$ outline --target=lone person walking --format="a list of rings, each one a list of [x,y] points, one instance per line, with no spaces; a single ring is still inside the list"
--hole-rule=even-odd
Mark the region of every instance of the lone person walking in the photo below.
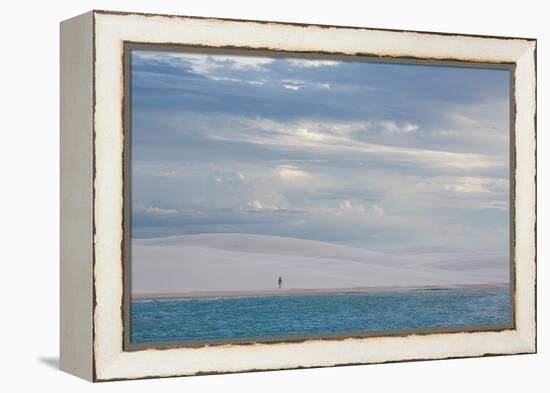
[[[279,276],[278,281],[278,288],[281,289],[283,281],[281,276],[280,278]]]

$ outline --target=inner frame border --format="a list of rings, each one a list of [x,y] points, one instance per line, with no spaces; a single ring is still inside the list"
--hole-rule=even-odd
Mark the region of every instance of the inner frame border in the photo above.
[[[122,77],[123,91],[122,99],[123,139],[123,222],[122,226],[123,238],[121,246],[122,254],[123,294],[121,307],[123,322],[123,351],[133,351],[149,349],[198,348],[209,346],[291,343],[299,343],[311,340],[339,340],[353,338],[384,337],[406,337],[412,335],[425,335],[443,333],[487,332],[499,332],[516,329],[516,267],[514,242],[515,236],[515,212],[516,138],[515,125],[516,109],[515,86],[515,63],[507,62],[481,62],[465,60],[445,60],[428,58],[379,56],[364,54],[353,55],[334,52],[304,51],[293,51],[234,46],[223,46],[194,45],[179,43],[153,43],[129,41],[123,41],[122,59],[123,69]],[[509,307],[511,323],[507,324],[451,327],[447,328],[407,329],[376,332],[360,331],[337,333],[326,333],[284,336],[267,336],[180,341],[134,343],[130,342],[131,328],[131,279],[132,275],[131,256],[131,138],[132,134],[131,113],[131,53],[135,50],[165,52],[234,55],[238,56],[277,57],[303,59],[324,59],[388,64],[419,65],[438,67],[456,67],[507,70],[509,75],[509,235]]]

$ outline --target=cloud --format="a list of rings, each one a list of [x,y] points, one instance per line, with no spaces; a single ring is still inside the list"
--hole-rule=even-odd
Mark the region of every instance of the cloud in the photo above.
[[[361,203],[355,205],[349,200],[345,199],[340,201],[338,206],[341,210],[358,212],[364,214],[373,214],[376,216],[384,216],[384,209],[376,204],[369,209]]]
[[[247,205],[251,208],[261,210],[259,209],[263,209],[263,207],[262,203],[258,200],[255,200],[251,202]]]
[[[319,82],[310,80],[300,79],[283,79],[278,82],[282,83],[284,88],[294,90],[298,90],[304,87],[314,88],[321,89],[329,90],[333,87],[331,83],[323,82]]]
[[[484,202],[480,202],[477,207],[483,209],[493,209],[507,212],[509,210],[509,206],[508,202],[504,201],[488,201]]]
[[[231,68],[238,70],[266,70],[262,67],[268,64],[273,63],[275,59],[268,57],[260,57],[244,55],[240,56],[232,56],[214,55],[210,56],[215,62],[224,62],[228,63]]]
[[[260,200],[254,200],[245,208],[215,208],[193,205],[184,205],[177,208],[170,208],[171,214],[159,214],[156,208],[147,213],[142,209],[138,209],[134,206],[132,213],[132,219],[133,237],[170,236],[179,234],[200,233],[226,232],[239,233],[245,232],[254,233],[255,229],[260,227],[271,228],[278,226],[296,225],[303,217],[303,212],[299,210],[281,209],[275,206],[265,206]]]
[[[254,211],[273,212],[273,213],[278,212],[290,212],[290,210],[286,209],[282,209],[275,205],[266,205],[259,200],[257,199],[247,203],[247,208],[248,208]]]
[[[242,79],[226,77],[211,76],[207,76],[210,77],[208,78],[214,81],[222,81],[239,82],[243,82],[243,80]],[[247,83],[249,83],[248,81]]]
[[[381,121],[377,123],[385,132],[392,133],[407,133],[415,131],[419,129],[417,125],[410,123],[406,122],[399,124],[393,121]]]
[[[252,71],[261,72],[266,71],[265,66],[275,61],[275,59],[268,57],[264,57],[237,55],[232,56],[203,54],[199,53],[188,53],[141,51],[132,51],[133,59],[139,61],[143,61],[169,65],[173,67],[188,69],[193,73],[207,78],[213,81],[243,82],[253,85],[263,85],[266,81],[252,80],[246,80],[247,74],[242,73]],[[241,72],[243,78],[238,78],[226,75],[227,71],[234,71]]]
[[[487,194],[491,193],[495,194],[507,194],[509,187],[509,182],[507,179],[499,178],[460,176],[448,177],[435,177],[424,181],[417,184],[422,191],[437,192],[443,191],[447,193],[456,194]]]
[[[331,136],[323,133],[321,132],[313,131],[305,127],[301,127],[303,128],[296,128],[295,132],[296,132],[297,135],[306,140],[313,141],[321,141],[330,139]]]
[[[300,89],[300,86],[294,85],[285,84],[283,85],[285,89],[287,89],[291,90],[296,91]]]
[[[321,83],[305,80],[287,79],[283,79],[279,81],[283,84],[283,88],[293,90],[295,91],[300,89],[303,87],[317,87],[315,88],[330,90],[332,86],[331,83]]]
[[[134,205],[132,209],[135,213],[140,214],[140,213],[145,215],[154,216],[165,216],[174,214],[178,212],[176,209],[171,209],[163,208],[156,206],[147,205],[140,203]]]
[[[237,182],[239,183],[245,180],[245,175],[239,171],[234,171],[227,170],[223,171],[214,171],[207,176],[214,179],[215,182],[220,183],[228,183],[226,182],[232,183]]]
[[[470,128],[479,126],[479,122],[476,120],[463,114],[455,112],[451,112],[446,115],[447,118],[453,123],[459,126],[464,127],[468,127]]]
[[[489,191],[483,185],[478,183],[465,183],[461,184],[447,184],[442,187],[446,191],[457,193],[485,193]]]
[[[424,148],[416,146],[403,146],[365,141],[357,137],[358,134],[367,133],[377,124],[385,124],[386,129],[393,133],[410,133],[418,127],[408,123],[399,124],[393,121],[374,122],[356,121],[313,121],[309,120],[277,121],[265,118],[252,118],[233,116],[224,118],[225,129],[221,130],[213,129],[208,130],[206,137],[221,141],[228,141],[284,148],[295,151],[304,151],[315,152],[319,155],[326,154],[340,154],[345,157],[350,154],[369,155],[371,160],[376,156],[389,163],[405,163],[409,165],[425,167],[440,170],[444,168],[460,171],[475,169],[502,168],[506,163],[505,157],[437,149]]]
[[[342,209],[353,209],[353,207],[352,203],[348,200],[341,200],[339,204],[339,208]]]
[[[292,66],[300,68],[314,68],[330,66],[334,67],[338,65],[342,62],[326,60],[319,60],[299,59],[287,59],[291,66]]]
[[[235,70],[263,70],[263,66],[274,62],[275,59],[268,57],[262,57],[243,55],[216,55],[196,53],[157,52],[151,51],[133,51],[132,54],[135,59],[167,64],[174,65],[182,65],[191,67],[192,71],[199,74],[207,74],[214,70],[226,67]]]
[[[304,179],[310,177],[311,175],[305,171],[299,169],[295,166],[285,165],[281,165],[276,168],[277,173],[282,179],[286,180],[295,181]]]
[[[372,208],[372,209],[376,215],[381,216],[385,215],[384,214],[384,209],[381,207],[377,205],[374,205]]]
[[[175,67],[182,67],[189,68],[194,74],[205,75],[210,74],[213,70],[222,68],[222,64],[219,64],[210,57],[202,54],[194,53],[186,53],[143,51],[132,51],[132,60],[145,61],[149,63],[165,64]]]
[[[245,62],[229,58],[200,55],[203,59],[165,57],[145,62],[136,61],[135,110],[132,168],[134,201],[145,202],[134,213],[132,223],[138,236],[174,235],[187,233],[244,232],[317,239],[369,248],[391,247],[396,245],[455,244],[485,248],[501,247],[506,240],[508,184],[508,99],[496,102],[499,98],[490,82],[491,73],[477,76],[475,85],[462,83],[467,79],[463,74],[478,72],[470,69],[438,68],[345,62],[334,64],[321,61],[291,62],[284,58]]]
[[[165,165],[150,165],[152,164],[147,165],[141,162],[134,161],[132,167],[134,174],[138,174],[143,176],[165,178],[171,178],[175,177],[179,175],[178,171],[173,168],[170,168]]]
[[[326,160],[316,159],[279,159],[276,161],[281,162],[293,162],[312,163],[324,163],[328,162]]]

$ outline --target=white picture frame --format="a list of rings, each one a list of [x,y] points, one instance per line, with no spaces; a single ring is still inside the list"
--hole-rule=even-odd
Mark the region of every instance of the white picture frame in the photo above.
[[[405,361],[532,353],[536,351],[536,39],[491,37],[348,27],[307,25],[178,16],[93,11],[62,22],[61,28],[61,369],[90,381],[99,381],[319,367]],[[371,337],[305,340],[301,342],[230,344],[195,347],[148,348],[125,350],[124,339],[124,191],[124,43],[137,43],[203,47],[376,57],[382,59],[413,59],[421,61],[475,62],[512,65],[515,109],[514,119],[512,197],[513,240],[514,328],[496,331],[446,332]]]

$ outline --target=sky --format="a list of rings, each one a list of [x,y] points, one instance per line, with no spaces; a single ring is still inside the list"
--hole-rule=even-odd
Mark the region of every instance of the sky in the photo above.
[[[142,238],[211,233],[249,233],[317,240],[369,249],[393,249],[436,246],[500,252],[509,250],[509,75],[508,70],[480,68],[378,63],[327,58],[270,57],[188,52],[132,51],[131,55],[131,138],[132,238]]]

